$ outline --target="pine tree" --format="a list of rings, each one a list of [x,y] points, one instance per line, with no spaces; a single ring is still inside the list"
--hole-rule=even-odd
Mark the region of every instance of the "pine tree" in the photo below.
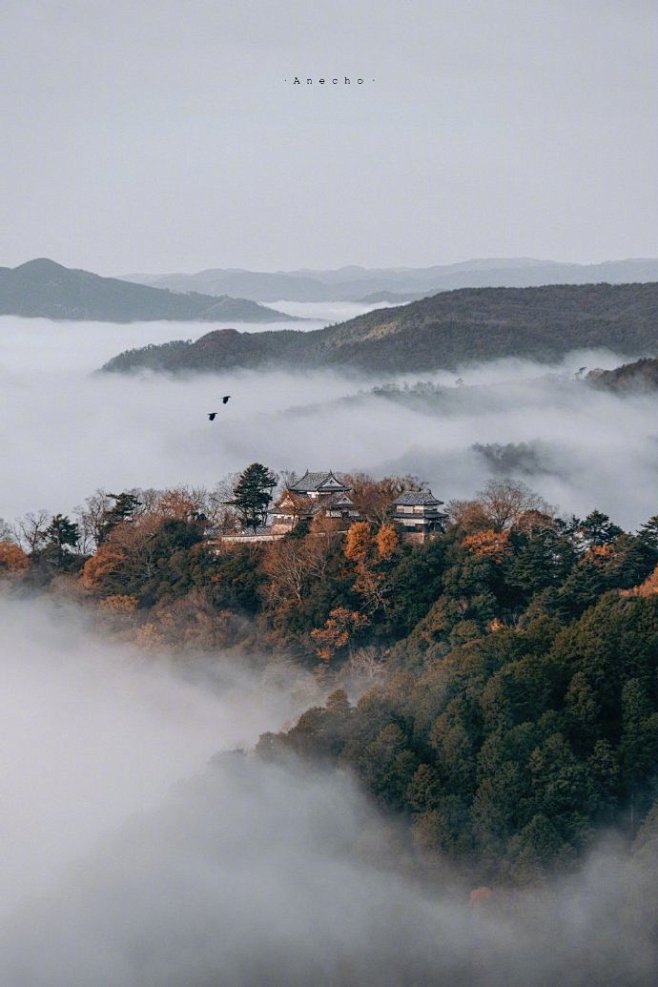
[[[229,503],[235,506],[243,526],[254,530],[265,523],[267,515],[267,510],[272,498],[271,490],[277,484],[277,477],[265,466],[259,463],[253,463],[242,472],[233,490],[233,499]]]
[[[70,552],[78,546],[80,534],[78,525],[62,514],[58,514],[52,517],[50,525],[45,532],[45,544],[41,554],[43,558],[53,562],[58,568],[63,566]]]
[[[99,546],[105,541],[112,530],[119,524],[126,521],[132,521],[139,510],[143,506],[138,497],[129,492],[123,492],[117,495],[110,493],[106,495],[114,501],[113,506],[104,511],[100,522],[97,538]]]

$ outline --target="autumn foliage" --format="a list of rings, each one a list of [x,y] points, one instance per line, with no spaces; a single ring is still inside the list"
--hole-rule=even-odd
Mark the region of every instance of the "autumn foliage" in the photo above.
[[[364,563],[372,553],[373,545],[371,524],[366,521],[359,521],[352,524],[348,530],[346,535],[344,547],[344,553],[346,558],[353,562],[360,563]]]
[[[25,552],[15,543],[11,541],[0,541],[0,575],[5,574],[19,574],[29,568],[29,559]]]
[[[652,809],[658,784],[658,516],[633,533],[623,531],[598,511],[587,517],[560,519],[527,489],[508,483],[494,483],[473,500],[451,505],[453,523],[421,544],[403,537],[364,480],[359,496],[371,498],[369,513],[344,531],[344,520],[318,516],[273,542],[222,539],[225,517],[204,491],[179,489],[95,495],[81,521],[84,539],[59,545],[59,556],[76,563],[57,573],[53,521],[44,512],[19,525],[21,545],[0,539],[0,575],[11,578],[11,589],[47,587],[52,597],[75,588],[103,631],[139,646],[147,657],[165,651],[186,660],[220,661],[228,648],[239,661],[277,668],[280,659],[311,669],[332,689],[357,683],[362,696],[354,706],[343,692],[305,714],[297,725],[268,744],[307,757],[332,757],[353,770],[372,797],[410,823],[417,847],[475,863],[473,906],[485,904],[492,881],[500,902],[499,882],[528,882],[584,853],[599,830],[619,825],[631,840]],[[34,579],[41,566],[44,582]]]
[[[620,592],[622,596],[628,596],[649,597],[658,595],[658,565],[643,583],[637,586]]]
[[[496,531],[492,529],[482,530],[465,537],[462,544],[468,550],[477,556],[490,559],[494,562],[500,563],[510,552],[509,539],[509,532],[505,530],[501,531]]]
[[[381,559],[390,559],[399,546],[399,537],[393,525],[389,524],[383,524],[379,529],[375,537],[375,541],[378,554]]]
[[[316,644],[317,656],[323,661],[328,662],[339,650],[350,647],[354,635],[367,624],[368,620],[366,616],[356,611],[351,611],[343,607],[338,607],[331,611],[323,627],[311,630],[311,637]]]

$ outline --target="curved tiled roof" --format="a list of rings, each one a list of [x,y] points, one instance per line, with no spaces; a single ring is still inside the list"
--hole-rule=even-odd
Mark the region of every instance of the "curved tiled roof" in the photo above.
[[[319,472],[311,472],[307,470],[303,476],[298,478],[294,478],[292,482],[288,484],[288,489],[294,492],[302,492],[326,490],[345,490],[350,489],[331,470]]]
[[[432,495],[431,491],[407,491],[402,494],[392,502],[392,506],[435,506],[444,503]]]

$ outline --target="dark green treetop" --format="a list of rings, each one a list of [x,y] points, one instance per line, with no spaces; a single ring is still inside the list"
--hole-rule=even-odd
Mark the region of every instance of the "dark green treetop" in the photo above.
[[[235,507],[244,527],[255,529],[265,523],[268,507],[272,499],[271,489],[277,484],[277,477],[269,468],[259,463],[253,463],[241,473],[233,490],[233,499],[229,502]]]

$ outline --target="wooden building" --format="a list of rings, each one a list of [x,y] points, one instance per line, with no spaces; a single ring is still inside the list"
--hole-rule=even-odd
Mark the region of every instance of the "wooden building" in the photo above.
[[[351,488],[342,474],[330,470],[313,472],[307,470],[302,476],[291,478],[283,492],[269,510],[267,525],[256,532],[222,536],[224,542],[274,541],[289,533],[301,522],[309,522],[318,517],[331,518],[337,531],[345,530],[353,523],[363,519],[350,497]],[[405,492],[392,501],[389,511],[390,521],[395,524],[402,540],[408,542],[424,542],[443,530],[448,515],[440,510],[442,503],[428,490]]]
[[[431,491],[408,491],[402,494],[391,503],[391,519],[398,527],[405,540],[422,542],[429,539],[435,534],[443,531],[445,522],[448,515],[439,509],[444,502],[434,497]]]
[[[275,504],[268,512],[272,533],[282,535],[291,530],[302,520],[311,520],[320,514],[349,523],[360,518],[349,496],[350,488],[339,475],[335,475],[333,471],[311,472],[307,470],[300,478],[293,477]]]

